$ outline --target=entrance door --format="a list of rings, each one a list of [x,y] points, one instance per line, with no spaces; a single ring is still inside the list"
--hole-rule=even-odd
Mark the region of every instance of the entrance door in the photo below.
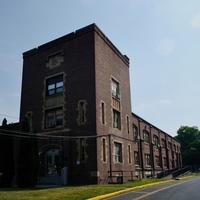
[[[46,157],[46,174],[49,176],[57,176],[58,174],[58,170],[59,154],[59,150],[55,149],[53,149],[48,151],[47,150]]]

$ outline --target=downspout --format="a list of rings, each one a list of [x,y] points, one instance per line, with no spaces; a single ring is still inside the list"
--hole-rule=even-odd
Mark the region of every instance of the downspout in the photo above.
[[[138,144],[139,152],[138,150],[140,162],[142,171],[142,178],[144,178],[144,170],[143,157],[142,142],[141,137],[140,122],[143,120],[139,119],[138,120],[139,135],[139,139]]]
[[[155,170],[154,159],[154,155],[153,148],[154,148],[152,140],[152,132],[151,131],[152,127],[150,124],[150,149],[151,155],[152,165],[153,171],[153,175],[155,175],[154,170]]]
[[[167,135],[165,133],[165,143],[166,149],[165,147],[166,152],[167,166],[168,170],[170,170],[169,161],[169,154],[168,150],[169,152],[168,147]]]
[[[162,155],[162,147],[161,148],[160,131],[158,131],[158,138],[159,138],[159,159],[160,159],[160,167],[162,168],[162,171],[164,169],[164,166],[163,166],[163,155]],[[162,167],[161,167],[162,166]]]
[[[110,176],[112,179],[112,162],[111,149],[111,136],[109,133],[108,137],[109,135],[109,155],[110,169]]]

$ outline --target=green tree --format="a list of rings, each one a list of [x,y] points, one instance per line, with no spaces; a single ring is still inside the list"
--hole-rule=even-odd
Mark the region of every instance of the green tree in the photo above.
[[[7,126],[7,121],[5,117],[2,122],[2,128],[6,129],[8,125]]]
[[[181,142],[182,156],[183,161],[183,165],[193,165],[200,164],[200,132],[196,126],[191,127],[187,126],[182,126],[178,129],[177,134],[178,135],[174,137]]]
[[[10,134],[9,130],[8,129],[7,121],[4,117],[4,119],[2,123],[2,128],[0,136],[0,173],[2,173],[2,176],[0,180],[0,187],[7,187],[11,186],[15,173],[14,157],[13,150],[13,138]]]
[[[27,133],[25,136],[23,135],[20,141],[19,151],[18,155],[17,174],[16,182],[18,187],[22,188],[33,187],[37,184],[38,170],[39,169],[38,164],[38,145],[36,137],[33,137],[33,135],[28,136],[28,134],[29,133],[30,133],[29,123],[27,118],[24,118],[22,125],[22,132],[23,130],[26,134]]]

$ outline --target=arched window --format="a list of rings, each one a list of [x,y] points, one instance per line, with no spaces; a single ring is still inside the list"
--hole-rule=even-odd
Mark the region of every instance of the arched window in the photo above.
[[[159,136],[155,135],[154,134],[153,139],[154,146],[158,147],[158,137]]]
[[[166,148],[166,144],[165,139],[162,138],[161,140],[161,144],[162,148]]]
[[[136,126],[134,124],[132,127],[133,133],[133,137],[135,141],[139,139],[138,136],[138,130]]]
[[[144,142],[146,143],[150,143],[150,139],[149,134],[147,131],[144,131]]]

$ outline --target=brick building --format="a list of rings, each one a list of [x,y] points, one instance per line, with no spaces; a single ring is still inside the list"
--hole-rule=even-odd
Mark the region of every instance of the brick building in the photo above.
[[[144,176],[164,170],[181,167],[181,162],[180,143],[172,137],[144,120],[131,112],[130,84],[129,77],[129,60],[127,56],[122,54],[94,23],[88,26],[26,52],[22,54],[24,55],[21,102],[20,120],[23,120],[24,116],[28,117],[30,124],[30,128],[36,130],[38,134],[43,137],[40,141],[40,176],[48,178],[49,182],[55,177],[60,178],[62,168],[67,167],[68,176],[67,181],[70,184],[87,183],[106,183],[122,176],[125,182],[134,176]]]

